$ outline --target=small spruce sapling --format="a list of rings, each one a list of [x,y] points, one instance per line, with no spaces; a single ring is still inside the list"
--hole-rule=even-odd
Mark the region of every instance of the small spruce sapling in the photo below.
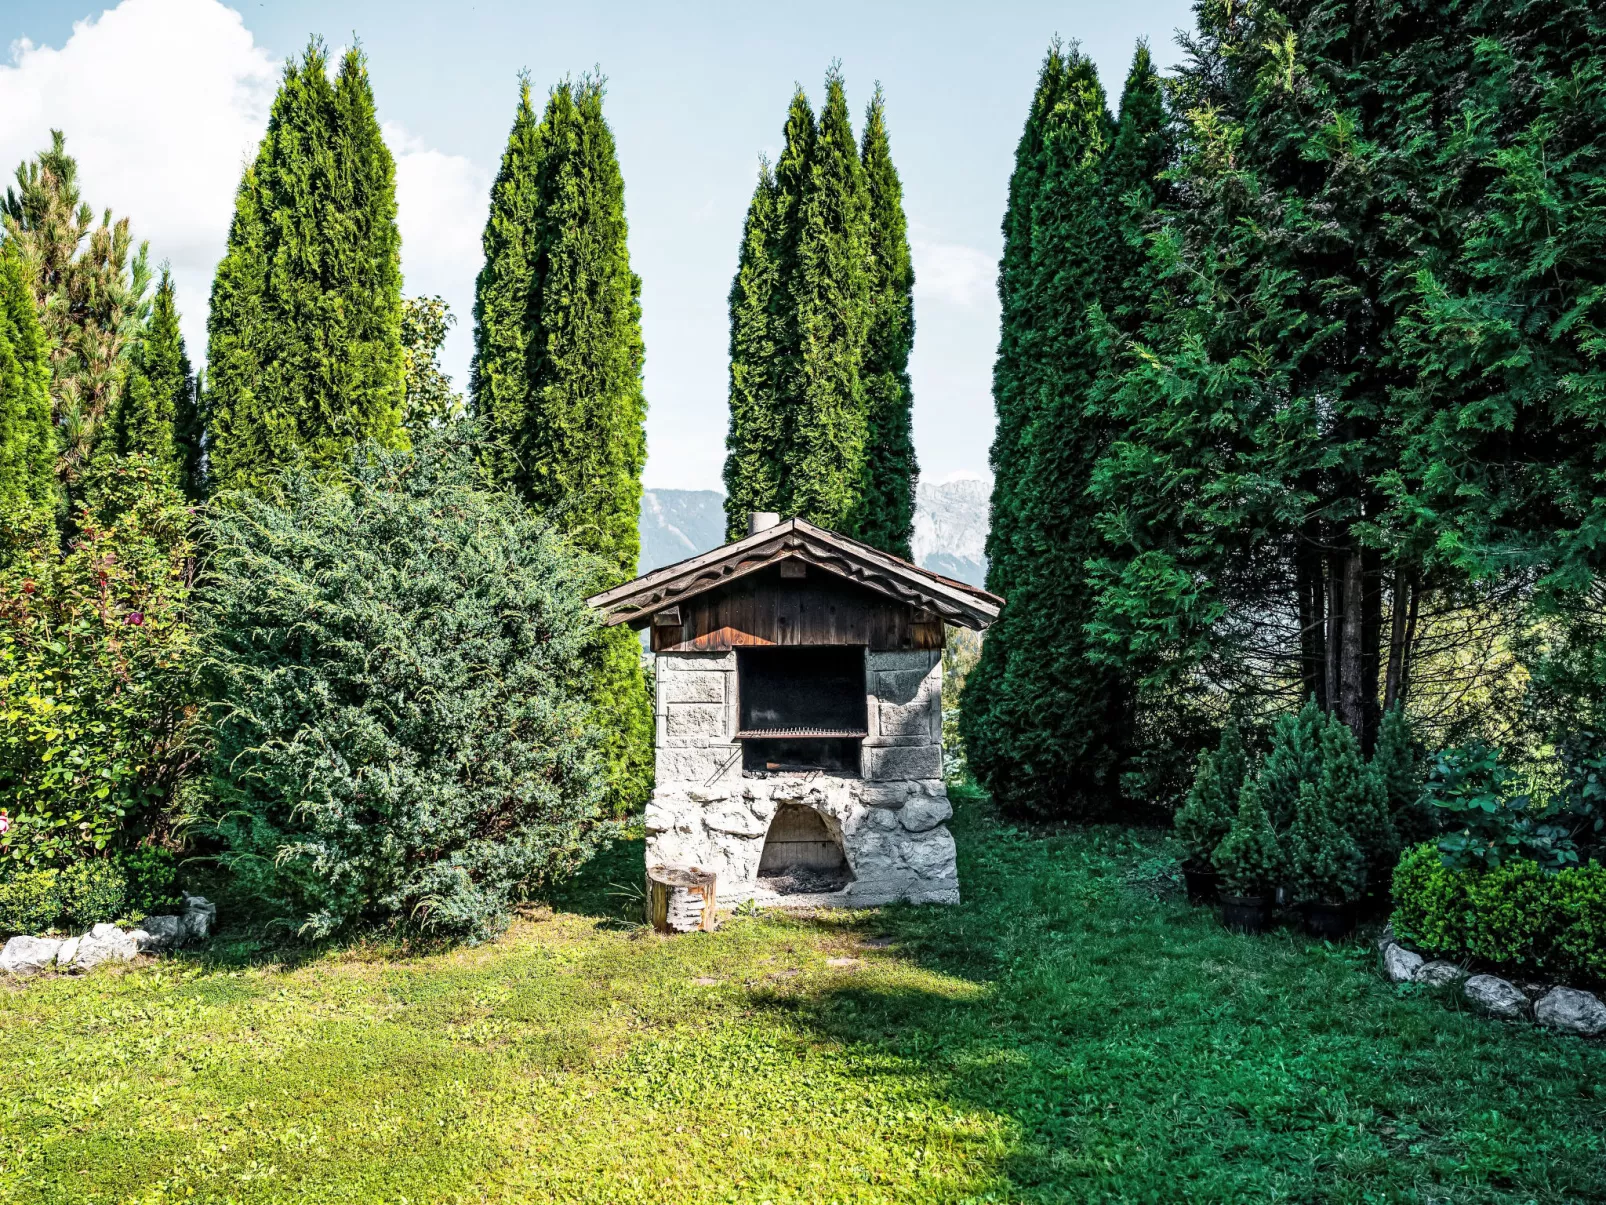
[[[1239,794],[1237,814],[1229,831],[1216,847],[1212,860],[1220,876],[1225,893],[1242,897],[1269,896],[1285,870],[1283,854],[1262,802],[1260,787],[1256,779],[1245,777]]]
[[[1412,734],[1402,705],[1397,704],[1384,715],[1370,767],[1380,786],[1390,818],[1402,847],[1417,844],[1431,836],[1436,830],[1424,787],[1422,767],[1416,756]]]
[[[1329,802],[1311,782],[1300,785],[1293,821],[1284,838],[1284,848],[1296,902],[1341,905],[1355,901],[1365,886],[1365,856],[1353,839],[1335,820]]]
[[[1263,803],[1274,829],[1281,833],[1293,822],[1301,787],[1305,784],[1317,784],[1320,780],[1322,757],[1322,736],[1329,719],[1317,705],[1313,696],[1296,715],[1284,715],[1274,726],[1271,748],[1259,776]]]
[[[1361,850],[1369,870],[1377,882],[1385,882],[1397,858],[1399,848],[1398,837],[1389,814],[1382,784],[1376,774],[1366,765],[1358,743],[1349,727],[1337,719],[1330,718],[1321,739],[1322,763],[1318,791],[1335,824],[1347,834]]]
[[[1223,729],[1219,748],[1214,754],[1206,753],[1201,757],[1195,779],[1186,802],[1174,818],[1175,829],[1187,848],[1189,868],[1203,869],[1210,866],[1213,852],[1233,823],[1234,805],[1247,773],[1248,764],[1237,722],[1233,718]]]

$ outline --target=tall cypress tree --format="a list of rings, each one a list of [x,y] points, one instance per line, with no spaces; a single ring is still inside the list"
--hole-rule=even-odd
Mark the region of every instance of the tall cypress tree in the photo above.
[[[316,466],[343,463],[358,442],[370,438],[390,447],[406,443],[401,418],[405,387],[401,332],[401,277],[393,160],[383,141],[363,54],[348,50],[333,81],[328,77],[325,45],[314,39],[299,63],[288,61],[257,156],[242,178],[226,250],[213,285],[208,331],[208,409],[211,421],[210,468],[217,486],[249,486],[283,465],[300,461]]]
[[[914,334],[913,297],[914,275],[902,202],[901,182],[891,157],[882,92],[879,85],[867,111],[860,151],[868,196],[871,287],[871,312],[862,366],[867,412],[867,444],[864,476],[852,534],[858,539],[909,560],[918,472],[912,429],[912,389],[908,369]]]
[[[1017,437],[1025,472],[1015,483],[1014,582],[1000,622],[989,634],[995,680],[986,726],[992,730],[968,759],[998,801],[1013,810],[1086,816],[1108,808],[1119,768],[1127,701],[1112,674],[1089,663],[1083,628],[1093,597],[1084,563],[1098,542],[1086,489],[1107,433],[1089,404],[1099,365],[1094,310],[1105,286],[1109,226],[1103,164],[1114,130],[1092,61],[1073,48],[1064,57],[1064,82],[1056,116],[1043,141],[1042,171],[1031,214],[1030,311],[1035,317],[1020,344],[1036,388],[1035,413]]]
[[[851,526],[861,484],[868,429],[862,363],[870,314],[870,261],[868,192],[839,70],[828,72],[814,158],[800,206],[796,272],[790,283],[799,336],[796,391],[786,463],[786,512],[839,530]]]
[[[199,498],[204,493],[199,471],[201,446],[194,377],[180,328],[173,283],[169,272],[164,269],[153,302],[150,318],[130,357],[130,366],[113,424],[116,450],[120,455],[146,455],[170,467],[174,478],[191,498]]]
[[[728,534],[733,540],[745,534],[749,511],[788,513],[788,453],[795,415],[801,345],[794,293],[803,198],[811,178],[819,130],[806,94],[798,87],[789,106],[781,153],[772,174],[764,164],[747,214],[737,273],[730,292],[731,326],[730,415],[724,473]]]
[[[520,470],[521,435],[530,401],[529,350],[534,331],[530,310],[537,291],[537,182],[542,146],[541,128],[531,101],[529,79],[521,75],[519,98],[498,173],[491,190],[489,214],[482,238],[484,262],[476,282],[474,313],[475,352],[470,371],[470,396],[486,442],[483,457],[493,478],[514,481]]]
[[[56,460],[55,430],[51,415],[49,347],[37,317],[28,270],[12,245],[0,243],[0,564],[5,562],[14,548],[53,537],[56,502],[55,470]]]
[[[585,79],[554,87],[538,127],[530,128],[527,83],[494,192],[485,239],[487,258],[476,301],[475,407],[491,426],[493,469],[532,505],[550,514],[578,546],[599,557],[604,567],[602,588],[633,577],[639,553],[638,517],[645,452],[640,282],[629,266],[623,183],[612,134],[604,118],[602,81]],[[624,810],[643,803],[651,783],[651,715],[635,637],[624,629],[607,632],[601,652],[596,695],[610,738],[611,781],[616,808]]]

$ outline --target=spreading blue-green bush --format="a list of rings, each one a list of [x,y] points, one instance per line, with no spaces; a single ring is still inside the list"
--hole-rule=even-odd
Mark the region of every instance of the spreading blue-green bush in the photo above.
[[[215,829],[238,889],[309,937],[321,937],[360,922],[393,923],[451,936],[482,937],[499,929],[511,902],[571,873],[614,828],[600,817],[605,787],[589,693],[601,629],[583,601],[596,567],[510,494],[487,488],[474,458],[469,424],[425,434],[413,453],[366,447],[339,479],[287,470],[265,492],[227,494],[215,504],[200,626],[204,678],[215,705],[213,777],[219,815]]]
[[[1394,873],[1395,933],[1425,953],[1456,960],[1479,960],[1527,969],[1606,979],[1606,867],[1596,861],[1552,871],[1532,859],[1513,859],[1494,866],[1448,866],[1435,843],[1423,843],[1406,852]]]

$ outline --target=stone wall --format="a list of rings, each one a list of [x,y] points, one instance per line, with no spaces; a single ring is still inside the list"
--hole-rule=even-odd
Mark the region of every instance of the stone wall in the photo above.
[[[942,776],[941,654],[937,651],[866,652],[867,736],[863,742],[860,778],[820,773],[744,775],[738,741],[737,654],[666,653],[657,656],[656,732],[657,782],[646,816],[648,864],[694,866],[716,873],[720,903],[756,902],[861,907],[897,901],[956,903],[959,897],[954,844],[945,822],[952,813]],[[781,804],[811,806],[842,846],[854,878],[842,891],[780,896],[755,881],[768,826]]]

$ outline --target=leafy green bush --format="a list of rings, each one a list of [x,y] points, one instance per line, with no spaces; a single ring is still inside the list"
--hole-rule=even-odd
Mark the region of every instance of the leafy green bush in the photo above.
[[[0,875],[117,855],[161,832],[164,805],[192,756],[186,740],[193,708],[186,689],[193,642],[187,618],[190,511],[160,465],[132,456],[100,466],[89,483],[88,503],[76,517],[77,534],[63,555],[45,545],[19,556],[0,573],[0,802],[14,822],[0,838]]]
[[[1512,861],[1532,861],[1552,870],[1579,861],[1567,824],[1562,822],[1566,801],[1537,802],[1529,792],[1518,789],[1518,776],[1501,761],[1496,750],[1479,740],[1460,747],[1444,750],[1435,756],[1427,784],[1428,796],[1439,811],[1445,832],[1437,844],[1446,865],[1457,868],[1495,868]]]
[[[583,601],[594,567],[510,495],[484,487],[474,454],[471,423],[421,433],[415,453],[363,450],[342,480],[332,482],[295,469],[281,475],[271,495],[237,493],[220,499],[208,524],[214,550],[201,617],[204,678],[215,701],[214,791],[222,818],[215,827],[238,886],[315,938],[363,920],[408,924],[443,934],[480,937],[501,927],[511,900],[570,874],[616,828],[599,817],[605,789],[599,739],[588,697],[601,626]]]
[[[1396,870],[1392,887],[1396,906],[1392,921],[1398,935],[1427,953],[1454,959],[1476,959],[1510,966],[1606,977],[1606,868],[1597,861],[1552,872],[1531,860],[1517,859],[1492,867],[1446,865],[1434,843],[1423,843],[1406,852]]]
[[[80,931],[98,923],[119,919],[128,912],[129,898],[127,880],[120,867],[107,860],[86,860],[61,869],[53,867],[19,872],[0,882],[0,934],[40,933],[58,926]]]
[[[1174,817],[1174,827],[1187,849],[1190,864],[1199,867],[1209,866],[1216,847],[1232,826],[1236,803],[1248,769],[1248,763],[1236,719],[1230,719],[1222,731],[1218,749],[1215,754],[1203,753],[1186,802]]]
[[[1259,785],[1253,778],[1246,778],[1241,787],[1237,810],[1230,829],[1213,852],[1212,860],[1221,877],[1223,888],[1229,893],[1241,896],[1268,895],[1281,880],[1285,867],[1282,852],[1262,803]]]

